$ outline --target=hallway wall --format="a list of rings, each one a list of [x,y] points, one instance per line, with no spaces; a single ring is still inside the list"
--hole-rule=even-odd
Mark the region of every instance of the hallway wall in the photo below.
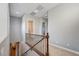
[[[23,40],[22,39],[22,19],[21,18],[13,17],[11,15],[10,22],[10,42],[15,42]]]
[[[0,38],[4,37],[8,35],[8,30],[9,22],[8,24],[9,18],[9,13],[8,4],[6,3],[1,4],[0,2]]]
[[[52,44],[56,44],[63,47],[68,48],[72,50],[79,51],[79,46],[78,48],[79,44],[79,4],[75,4],[71,3],[73,4],[69,4],[65,3],[67,4],[61,4],[52,9],[48,11],[48,30],[50,38],[48,39],[50,39],[50,43]]]
[[[8,3],[0,3],[0,55],[7,56],[9,55],[9,43],[10,45],[9,38],[9,8]]]

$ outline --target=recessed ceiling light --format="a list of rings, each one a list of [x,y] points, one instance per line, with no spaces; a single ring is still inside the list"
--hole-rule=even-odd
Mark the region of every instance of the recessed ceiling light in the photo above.
[[[42,5],[39,5],[36,9],[40,11],[44,8]]]
[[[46,17],[49,15],[45,14],[45,18]]]
[[[40,5],[38,5],[36,9],[32,12],[30,13],[33,17],[34,16],[38,13],[42,11],[44,7]]]
[[[20,14],[21,13],[17,11],[16,14]]]
[[[35,9],[37,10],[34,10],[35,13],[39,12],[39,10]]]
[[[38,6],[37,7],[33,12],[37,13],[41,11],[44,7],[40,5]]]
[[[33,12],[29,14],[33,15],[31,16],[33,16],[37,13]]]

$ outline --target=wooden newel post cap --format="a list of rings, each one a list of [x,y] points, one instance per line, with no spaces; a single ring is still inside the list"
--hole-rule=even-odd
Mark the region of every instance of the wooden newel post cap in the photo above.
[[[16,43],[18,46],[20,42],[16,42]]]
[[[49,38],[49,34],[47,32],[46,38]]]

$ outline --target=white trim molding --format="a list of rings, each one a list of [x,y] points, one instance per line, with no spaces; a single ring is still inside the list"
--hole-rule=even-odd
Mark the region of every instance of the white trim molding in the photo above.
[[[71,49],[66,48],[56,44],[49,43],[50,46],[53,46],[57,48],[62,49],[69,52],[79,55],[79,52],[77,51],[75,51]]]

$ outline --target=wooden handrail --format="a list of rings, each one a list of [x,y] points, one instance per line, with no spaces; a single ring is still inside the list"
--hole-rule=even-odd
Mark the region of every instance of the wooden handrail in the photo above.
[[[35,34],[26,33],[27,36],[27,34],[30,35],[40,36],[44,36],[45,35]]]

